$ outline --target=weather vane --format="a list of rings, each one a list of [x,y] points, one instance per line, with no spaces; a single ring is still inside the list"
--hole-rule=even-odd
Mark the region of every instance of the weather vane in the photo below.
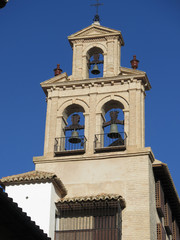
[[[96,8],[96,14],[93,20],[94,21],[98,21],[99,23],[100,19],[100,18],[98,14],[98,7],[104,4],[100,3],[99,4],[99,0],[95,0],[98,2],[95,4],[91,4],[91,6],[95,6]]]

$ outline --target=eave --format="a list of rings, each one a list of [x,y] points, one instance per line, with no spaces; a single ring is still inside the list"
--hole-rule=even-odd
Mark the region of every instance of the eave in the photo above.
[[[163,188],[164,192],[169,204],[170,204],[173,215],[176,219],[179,226],[180,228],[180,202],[178,194],[176,189],[172,178],[168,168],[166,164],[162,163],[158,163],[160,164],[153,164],[153,170],[155,178],[155,179],[160,180]]]

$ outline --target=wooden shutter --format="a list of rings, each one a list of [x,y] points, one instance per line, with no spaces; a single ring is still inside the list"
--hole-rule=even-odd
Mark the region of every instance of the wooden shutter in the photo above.
[[[164,224],[167,232],[169,236],[170,235],[172,234],[172,213],[170,207],[168,203],[166,203],[165,206],[165,223]]]
[[[172,240],[180,240],[180,235],[179,228],[176,221],[174,219],[172,226],[173,226],[172,229]]]
[[[116,227],[116,215],[108,215],[104,216],[96,216],[94,219],[95,234],[93,240],[117,240],[118,238],[118,229]]]
[[[157,224],[157,240],[166,240],[166,233],[161,223]]]
[[[160,181],[157,181],[155,185],[156,193],[156,207],[160,217],[164,217],[164,194]]]

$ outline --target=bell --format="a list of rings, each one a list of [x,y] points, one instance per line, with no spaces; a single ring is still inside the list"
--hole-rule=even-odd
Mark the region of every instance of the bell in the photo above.
[[[110,131],[107,136],[110,138],[115,139],[115,138],[119,138],[120,137],[120,133],[119,135],[117,124],[111,124],[110,127]]]
[[[75,144],[76,144],[81,142],[81,138],[80,140],[78,132],[74,130],[72,133],[70,139],[69,137],[69,142]]]
[[[91,72],[92,74],[97,75],[101,72],[99,70],[97,64],[95,64]]]

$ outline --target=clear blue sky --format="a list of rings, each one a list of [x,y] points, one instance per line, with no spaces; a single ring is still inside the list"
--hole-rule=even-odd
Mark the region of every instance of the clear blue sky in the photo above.
[[[62,70],[71,76],[72,58],[72,51],[67,39],[67,36],[90,25],[94,16],[95,8],[90,6],[95,0],[79,0],[75,1],[45,0],[32,1],[28,0],[10,0],[4,9],[0,9],[0,79],[1,87],[0,102],[1,108],[0,127],[0,150],[1,154],[0,177],[29,171],[35,169],[31,157],[43,155],[43,149],[46,109],[45,95],[40,87],[40,82],[51,78],[56,64],[60,62]],[[180,96],[179,92],[180,86],[180,0],[153,0],[149,1],[139,0],[128,0],[124,1],[118,0],[104,1],[104,5],[100,9],[101,25],[121,31],[126,45],[122,48],[121,64],[125,67],[130,67],[130,61],[135,53],[140,61],[139,69],[147,72],[152,88],[147,94],[146,99],[146,145],[151,147],[157,159],[167,163],[179,193],[180,191],[179,175],[180,165]]]

